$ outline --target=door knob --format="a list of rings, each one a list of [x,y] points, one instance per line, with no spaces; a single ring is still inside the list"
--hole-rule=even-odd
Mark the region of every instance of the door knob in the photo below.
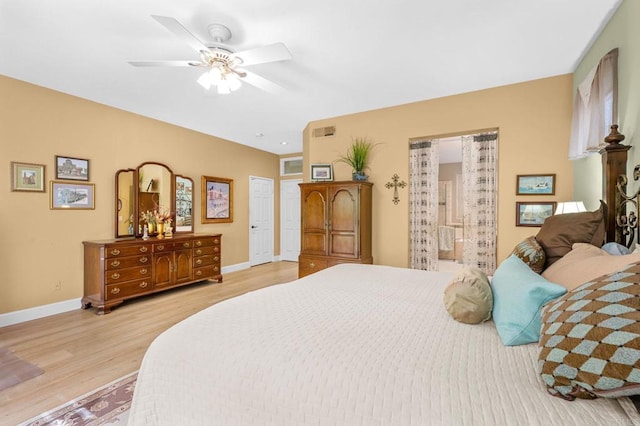
[[[254,229],[258,227],[254,225],[251,225],[251,229]]]

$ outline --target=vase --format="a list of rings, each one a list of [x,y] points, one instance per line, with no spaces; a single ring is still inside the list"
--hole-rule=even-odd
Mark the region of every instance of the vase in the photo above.
[[[148,225],[148,233],[151,234],[155,233],[155,224],[151,222],[149,222]]]
[[[368,176],[365,175],[364,172],[360,172],[354,171],[352,174],[352,180],[357,181],[367,181],[368,177]]]
[[[158,235],[163,235],[164,231],[164,224],[163,222],[159,222],[156,224],[157,230]]]

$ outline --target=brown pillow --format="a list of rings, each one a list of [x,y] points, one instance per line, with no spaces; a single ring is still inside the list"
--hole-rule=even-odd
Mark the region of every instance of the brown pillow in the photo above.
[[[517,245],[514,249],[512,253],[518,257],[534,271],[539,274],[544,270],[544,268],[546,257],[544,250],[536,240],[534,236],[530,236]]]
[[[475,324],[490,320],[493,306],[493,295],[487,276],[480,269],[472,267],[465,267],[457,273],[452,281],[445,290],[444,295],[444,300],[445,306],[450,315],[457,321],[468,324]]]
[[[543,272],[542,276],[550,281],[561,285],[570,290],[595,279],[603,275],[617,271],[629,264],[640,261],[640,252],[626,255],[612,255],[601,249],[590,244],[584,243],[575,243],[571,251],[548,268]]]
[[[601,201],[601,205],[598,210],[591,212],[585,212],[565,214],[551,216],[546,219],[535,238],[545,251],[546,256],[545,269],[554,263],[571,250],[574,243],[588,243],[596,246],[601,247],[604,241],[605,233],[605,228],[606,204]]]
[[[640,317],[639,313],[640,287],[640,263],[633,263],[614,273],[602,276],[567,293],[560,298],[549,302],[543,307],[539,362],[540,374],[550,393],[571,400],[575,398],[616,397],[640,394]]]

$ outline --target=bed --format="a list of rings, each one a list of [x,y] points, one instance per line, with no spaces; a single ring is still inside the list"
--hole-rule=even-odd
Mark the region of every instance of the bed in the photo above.
[[[549,395],[540,374],[540,348],[536,343],[505,347],[493,320],[471,325],[453,320],[442,300],[454,272],[430,272],[376,265],[341,264],[289,283],[258,290],[220,303],[198,313],[162,333],[150,346],[141,365],[129,419],[129,425],[254,424],[293,425],[553,425],[640,424],[640,417],[628,397],[568,401]]]

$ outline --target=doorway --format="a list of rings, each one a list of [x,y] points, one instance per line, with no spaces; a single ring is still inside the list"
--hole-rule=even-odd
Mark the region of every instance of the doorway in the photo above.
[[[300,206],[300,191],[299,184],[302,183],[302,179],[293,179],[289,180],[280,180],[280,230],[280,259],[284,261],[297,261],[300,251],[300,223],[301,219]]]
[[[249,224],[250,227],[249,232],[250,266],[253,266],[273,261],[274,231],[274,183],[273,179],[250,176]]]

